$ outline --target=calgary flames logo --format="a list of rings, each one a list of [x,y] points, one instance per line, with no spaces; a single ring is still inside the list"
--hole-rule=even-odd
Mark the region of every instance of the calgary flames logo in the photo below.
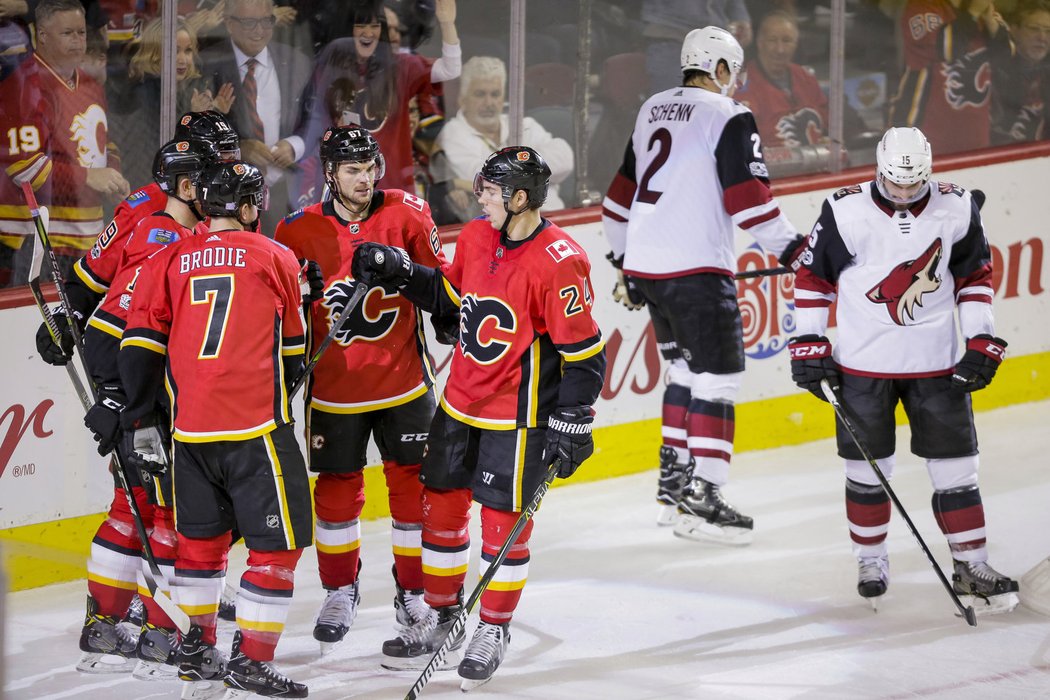
[[[79,164],[84,167],[94,168],[105,167],[107,162],[106,147],[106,137],[108,125],[105,112],[99,105],[93,104],[74,117],[70,125],[70,138],[76,144]]]
[[[480,364],[487,365],[496,362],[509,350],[517,327],[515,314],[502,300],[491,297],[477,297],[468,294],[461,299],[460,314],[460,331],[459,344],[464,357],[469,356]]]
[[[820,114],[814,109],[807,107],[781,117],[776,124],[776,133],[785,146],[794,147],[805,145],[811,145],[819,143],[823,137],[823,124]]]
[[[882,281],[866,293],[867,298],[874,303],[885,304],[888,312],[894,323],[902,326],[906,325],[905,318],[914,320],[915,307],[921,307],[923,294],[934,292],[940,287],[941,279],[936,271],[942,256],[942,243],[938,237],[917,259],[898,264]]]
[[[991,69],[986,50],[982,48],[968,53],[950,63],[943,64],[941,70],[945,80],[944,90],[947,102],[955,109],[983,106],[989,100],[991,81]]]
[[[386,292],[380,287],[374,287],[369,290],[359,304],[350,313],[349,317],[335,338],[335,342],[343,346],[348,346],[356,340],[374,341],[384,337],[391,331],[399,314],[398,301],[399,294]],[[325,291],[322,303],[327,312],[326,324],[325,328],[330,330],[342,313],[354,290],[354,282],[349,278],[333,282]]]

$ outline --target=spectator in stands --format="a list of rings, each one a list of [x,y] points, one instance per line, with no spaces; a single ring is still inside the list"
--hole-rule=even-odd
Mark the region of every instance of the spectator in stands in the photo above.
[[[309,80],[311,68],[310,58],[286,45],[272,40],[277,19],[273,0],[225,0],[225,26],[230,38],[202,53],[203,74],[213,93],[218,95],[228,83],[233,85],[235,98],[228,117],[241,139],[241,157],[263,170],[270,192],[270,208],[261,215],[263,231],[271,234],[282,217],[295,206],[289,182],[295,171],[295,164],[305,153],[303,142],[294,132],[300,113],[302,93]]]
[[[21,185],[29,182],[41,203],[50,206],[50,235],[64,272],[93,245],[102,228],[103,198],[121,199],[129,193],[129,185],[117,168],[118,160],[110,148],[107,137],[106,101],[101,86],[78,68],[85,57],[87,32],[84,9],[78,0],[41,0],[35,9],[37,47],[33,56],[22,63],[4,83],[0,96],[0,133],[6,135],[0,147],[0,165],[7,177],[0,177],[0,286],[26,283],[33,245],[25,243],[35,231],[24,201]]]
[[[793,61],[798,46],[799,30],[795,16],[783,11],[773,11],[764,16],[759,23],[755,41],[757,57],[746,62],[744,82],[733,97],[752,109],[764,147],[794,147],[824,142],[827,138],[828,100],[814,74]]]
[[[892,126],[919,127],[927,137],[933,152],[941,156],[957,152],[987,147],[991,141],[991,63],[1009,57],[1010,47],[1008,32],[992,0],[908,0],[900,17],[905,66],[896,95],[891,103],[889,121]]]
[[[113,115],[112,134],[122,153],[154,153],[165,135],[159,133],[161,106],[161,63],[163,27],[162,20],[156,19],[147,25],[131,57],[125,78],[117,77],[108,92]],[[228,114],[234,101],[234,89],[232,83],[225,83],[214,96],[210,84],[201,77],[195,34],[184,22],[179,21],[176,26],[175,76],[176,80],[176,114],[214,110]],[[140,187],[152,181],[152,162],[147,158],[128,158],[124,164],[124,173],[133,187]]]
[[[993,110],[992,141],[996,144],[1042,139],[1048,136],[1046,128],[1047,106],[1050,101],[1050,62],[1047,58],[1050,47],[1050,3],[1037,2],[1021,8],[1015,15],[1011,26],[1016,48],[1014,56],[1008,61],[993,62]]]
[[[455,25],[456,0],[436,0],[436,16],[442,37],[442,56],[436,62],[414,54],[396,52],[391,44],[387,16],[380,0],[371,0],[353,7],[353,31],[351,37],[333,40],[318,58],[310,86],[301,132],[310,152],[328,126],[355,123],[368,128],[379,143],[386,160],[386,175],[376,188],[415,191],[410,104],[415,97],[422,120],[440,112],[435,84],[458,77],[461,69],[459,40]],[[320,169],[311,167],[300,190],[301,197],[305,199],[320,185]]]
[[[716,26],[730,31],[741,45],[746,48],[752,41],[751,17],[743,0],[706,0],[702,2],[684,2],[680,0],[642,0],[641,17],[644,24],[643,35],[648,41],[646,49],[646,63],[650,81],[650,95],[677,85],[673,77],[680,73],[680,53],[683,39],[688,32],[699,27]]]
[[[87,28],[85,56],[80,65],[81,70],[101,86],[105,86],[108,80],[108,55],[110,44],[107,33],[104,28]]]
[[[0,0],[0,81],[6,78],[29,54],[31,50],[31,43],[26,18],[28,7],[26,0]]]
[[[496,57],[477,56],[468,60],[463,67],[460,96],[460,110],[454,118],[448,120],[438,137],[438,144],[446,155],[454,173],[457,205],[465,209],[469,200],[473,199],[473,179],[488,155],[508,145],[509,131],[508,118],[503,112],[507,74],[504,62]],[[556,185],[572,173],[574,165],[574,151],[564,139],[554,137],[533,118],[524,117],[521,144],[531,147],[543,156],[552,171],[547,198],[542,210],[551,211],[565,208]]]

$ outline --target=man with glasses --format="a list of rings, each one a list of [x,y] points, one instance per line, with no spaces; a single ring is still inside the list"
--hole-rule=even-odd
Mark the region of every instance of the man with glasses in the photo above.
[[[993,79],[995,87],[992,96],[992,140],[994,145],[1045,138],[1046,106],[1050,99],[1050,62],[1047,58],[1050,47],[1050,3],[1038,2],[1019,10],[1011,24],[1011,34],[1017,48],[1012,59],[993,62]]]
[[[204,77],[211,81],[213,94],[228,82],[234,86],[236,98],[228,116],[241,139],[242,157],[264,172],[274,206],[262,216],[263,231],[271,233],[288,209],[287,180],[294,163],[302,157],[304,150],[302,139],[292,135],[299,112],[301,93],[310,76],[311,62],[307,56],[289,46],[272,40],[276,18],[272,0],[227,0],[225,26],[230,40],[201,53]]]

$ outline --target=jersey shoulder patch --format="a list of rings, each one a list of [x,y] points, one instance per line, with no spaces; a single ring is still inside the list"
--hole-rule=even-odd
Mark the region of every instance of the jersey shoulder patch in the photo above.
[[[125,201],[132,207],[136,207],[150,199],[149,194],[145,189],[140,189],[128,196]]]
[[[939,193],[943,195],[955,195],[961,198],[965,191],[963,188],[953,183],[945,182],[938,182],[937,184]]]
[[[180,239],[180,235],[176,232],[171,230],[157,227],[158,228],[151,228],[147,237],[147,243],[166,245]]]
[[[841,188],[832,195],[833,200],[837,201],[847,196],[861,193],[863,189],[861,184],[857,184]]]
[[[284,217],[283,223],[290,223],[301,217],[304,213],[304,208],[300,208]]]

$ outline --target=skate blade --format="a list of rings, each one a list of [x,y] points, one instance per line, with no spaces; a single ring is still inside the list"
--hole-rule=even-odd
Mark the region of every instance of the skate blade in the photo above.
[[[228,688],[225,695],[223,696],[222,700],[238,700],[244,698],[248,698],[256,694],[251,691],[242,689]]]
[[[107,654],[91,652],[84,652],[76,666],[77,671],[89,674],[105,674],[128,673],[133,672],[138,660],[114,654]]]
[[[753,537],[753,530],[737,527],[721,527],[694,516],[680,514],[674,529],[675,536],[685,539],[696,541],[704,541],[733,546],[744,546],[752,543]]]
[[[975,613],[979,616],[1002,614],[1011,612],[1021,603],[1017,593],[1013,592],[986,597],[976,596],[965,594],[958,595],[964,607],[972,606]]]
[[[184,682],[180,696],[181,700],[213,700],[224,696],[227,690],[227,688],[221,680],[215,680],[211,681],[200,681]]]
[[[656,524],[661,527],[674,526],[678,518],[678,514],[677,505],[660,504],[656,520]]]
[[[865,598],[869,603],[874,613],[878,613],[879,609],[879,605],[884,595],[879,595]]]
[[[342,642],[341,640],[337,642],[329,642],[319,641],[320,653],[321,657],[324,657],[332,653]]]
[[[484,679],[462,679],[461,684],[461,692],[469,692],[474,689],[489,682],[492,678],[492,676]]]
[[[178,670],[176,666],[154,661],[146,661],[140,659],[132,672],[132,676],[138,680],[149,681],[165,681],[178,680]]]
[[[384,669],[396,671],[422,671],[429,663],[433,655],[428,654],[409,658],[384,656],[380,664]],[[461,660],[459,650],[452,650],[447,653],[441,663],[435,666],[435,671],[445,671],[457,669]]]

